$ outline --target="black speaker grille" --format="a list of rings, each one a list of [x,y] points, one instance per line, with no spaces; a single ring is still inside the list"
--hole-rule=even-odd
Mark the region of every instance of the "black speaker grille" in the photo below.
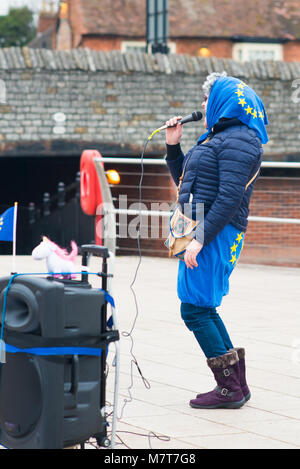
[[[37,366],[35,360],[26,355],[13,355],[7,354],[7,363],[1,364],[0,385],[0,421],[2,426],[9,435],[17,438],[24,436],[33,430],[38,422],[42,411],[42,394],[40,378]]]

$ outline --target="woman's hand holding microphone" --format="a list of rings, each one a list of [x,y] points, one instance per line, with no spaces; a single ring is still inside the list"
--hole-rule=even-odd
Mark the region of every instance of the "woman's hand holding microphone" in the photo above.
[[[166,130],[166,143],[169,145],[176,145],[181,142],[180,141],[182,137],[182,126],[179,122],[182,118],[182,116],[178,116],[172,118],[165,123],[168,127]]]

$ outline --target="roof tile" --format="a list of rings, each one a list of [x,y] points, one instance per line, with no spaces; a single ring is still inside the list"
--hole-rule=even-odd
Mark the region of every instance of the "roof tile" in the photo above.
[[[247,2],[232,0],[169,0],[169,29],[171,38],[180,37],[231,37],[236,36],[269,38],[274,39],[285,38],[289,39],[300,38],[300,21],[299,0],[254,0]],[[145,19],[146,15],[146,0],[100,0],[72,0],[76,12],[80,12],[79,28],[82,34],[91,34],[112,35],[134,37],[145,37],[146,33]]]

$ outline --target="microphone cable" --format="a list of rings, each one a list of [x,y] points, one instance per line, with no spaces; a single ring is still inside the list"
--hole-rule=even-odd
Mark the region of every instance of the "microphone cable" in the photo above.
[[[124,403],[122,407],[120,416],[117,420],[122,420],[124,411],[127,404],[133,401],[131,391],[133,387],[133,366],[135,365],[144,384],[147,389],[151,389],[151,386],[149,382],[144,376],[133,351],[134,347],[133,332],[134,331],[139,314],[139,308],[136,294],[134,287],[141,264],[142,260],[141,241],[142,209],[141,211],[142,197],[142,187],[144,176],[144,158],[147,147],[149,143],[155,135],[165,129],[164,126],[153,131],[147,138],[144,143],[141,158],[141,174],[138,186],[139,214],[139,221],[137,233],[137,237],[138,257],[139,257],[138,264],[135,271],[133,279],[130,285],[131,290],[133,295],[136,312],[132,326],[129,332],[122,332],[122,337],[130,338],[131,342],[130,354],[131,356],[131,373],[130,371],[131,380],[130,385],[127,389],[129,399],[125,398]],[[188,117],[187,123],[194,120],[199,120],[203,117],[199,111]],[[150,438],[157,435],[154,432],[150,431],[148,434],[149,445],[151,449]],[[166,441],[171,441],[168,436],[163,435],[160,437]]]
[[[149,381],[145,378],[143,374],[136,358],[133,351],[134,347],[134,341],[132,335],[135,328],[136,324],[139,314],[139,310],[136,292],[135,293],[134,287],[142,261],[141,238],[142,214],[141,216],[142,193],[142,187],[144,176],[144,157],[148,144],[152,139],[154,135],[160,131],[160,129],[157,129],[147,138],[144,144],[141,156],[141,174],[138,186],[139,221],[138,225],[137,234],[138,262],[130,287],[133,297],[136,311],[133,323],[131,328],[129,332],[122,332],[122,336],[130,339],[131,341],[130,356],[131,354],[131,374],[130,372],[131,380],[130,385],[127,389],[129,399],[125,398],[124,403],[122,407],[120,417],[117,418],[121,420],[124,412],[125,406],[133,400],[132,396],[131,391],[133,387],[133,366],[135,365],[144,384],[147,390],[151,388]]]

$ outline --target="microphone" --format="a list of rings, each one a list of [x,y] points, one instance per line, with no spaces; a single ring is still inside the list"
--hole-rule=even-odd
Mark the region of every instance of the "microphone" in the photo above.
[[[165,129],[174,127],[179,123],[182,125],[191,122],[198,121],[202,119],[203,115],[200,111],[194,111],[193,113],[184,117],[179,121],[178,121],[176,125],[172,126],[169,126],[165,125],[156,130],[159,131],[165,130]]]

